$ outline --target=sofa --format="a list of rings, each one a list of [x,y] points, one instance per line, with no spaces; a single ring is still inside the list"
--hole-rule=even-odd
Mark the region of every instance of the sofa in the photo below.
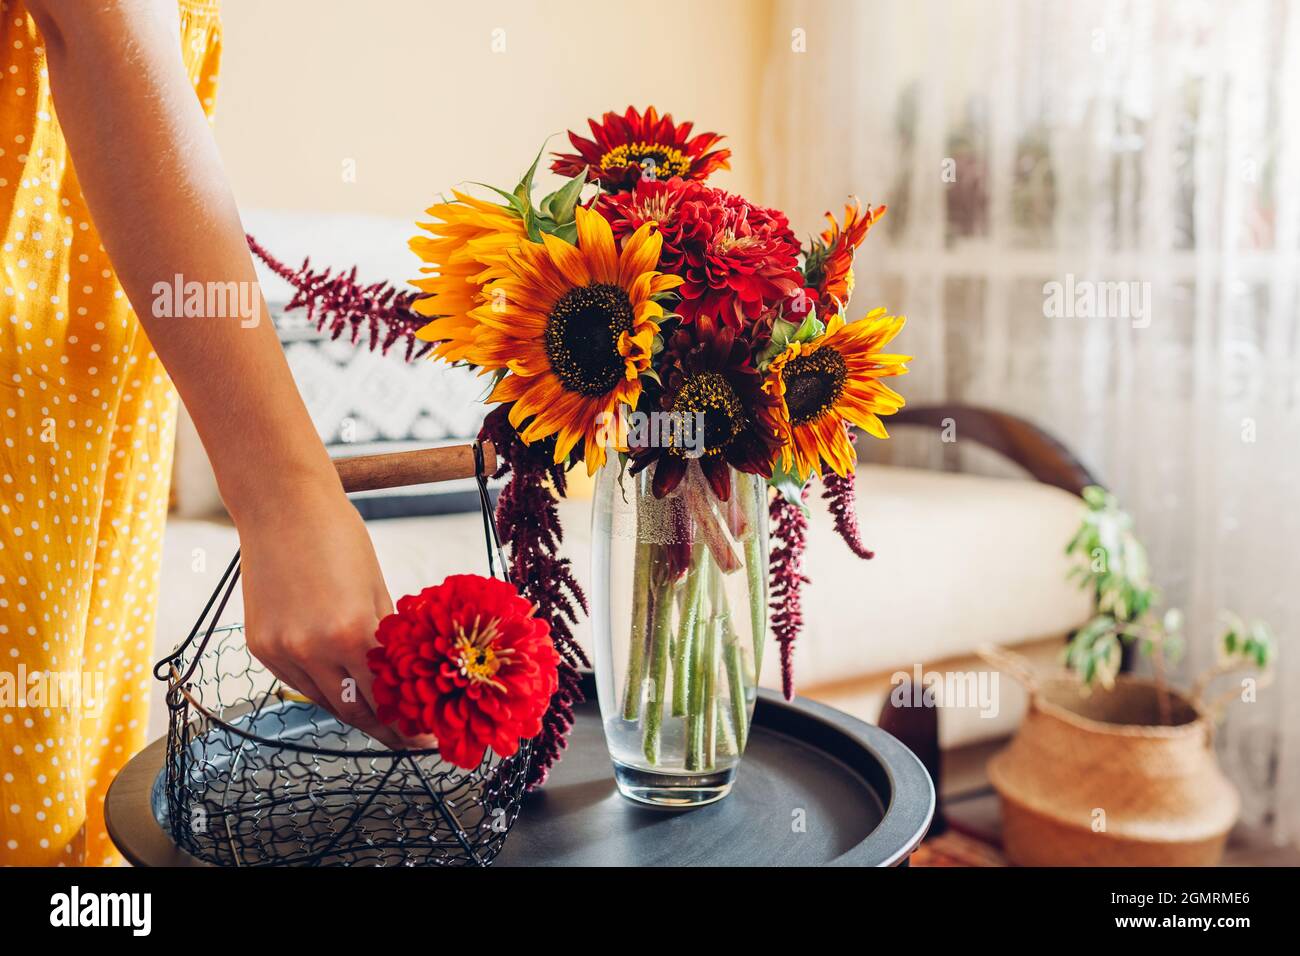
[[[813,500],[805,568],[812,582],[804,591],[804,631],[793,653],[798,692],[873,722],[903,682],[927,674],[990,672],[974,653],[983,643],[1007,644],[1049,668],[1058,656],[1065,635],[1089,616],[1088,596],[1066,582],[1063,546],[1079,519],[1079,500],[1069,492],[1044,483],[865,463],[857,472],[858,511],[864,537],[877,556],[867,563],[853,556],[839,539],[825,510]],[[389,590],[395,598],[465,570],[485,570],[481,518],[475,510],[459,513],[373,520],[367,523]],[[166,527],[155,658],[164,655],[187,634],[238,544],[237,532],[223,512],[201,516],[172,516]],[[993,700],[938,701],[938,746],[945,755],[976,755],[1010,735],[1024,713],[1025,697],[1013,679],[998,679]],[[579,479],[559,507],[565,534],[564,549],[583,581],[590,577],[590,484]],[[944,774],[951,793],[979,784],[979,767]],[[166,732],[162,694],[153,695],[150,722],[150,739]],[[778,654],[766,654],[762,685],[780,688]],[[236,590],[223,620],[242,621],[242,599]],[[590,648],[589,624],[584,619],[575,630],[578,640]]]

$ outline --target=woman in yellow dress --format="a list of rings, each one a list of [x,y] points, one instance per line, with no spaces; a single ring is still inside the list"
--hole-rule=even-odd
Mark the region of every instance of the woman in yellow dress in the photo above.
[[[115,773],[144,743],[159,566],[178,389],[209,451],[222,495],[241,535],[248,643],[276,675],[353,724],[394,742],[374,718],[364,654],[390,601],[361,518],[349,505],[289,374],[259,293],[236,207],[207,121],[215,99],[221,30],[216,0],[4,1],[0,7],[0,376],[0,865],[98,865],[119,862],[103,827],[102,800]],[[202,315],[171,301],[178,280],[186,288],[240,291],[203,297]],[[355,704],[344,691],[350,677],[364,692]]]

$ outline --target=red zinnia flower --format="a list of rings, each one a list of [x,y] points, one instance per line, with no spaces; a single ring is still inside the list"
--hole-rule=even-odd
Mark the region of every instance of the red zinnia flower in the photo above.
[[[688,323],[701,314],[709,314],[734,327],[755,321],[766,309],[786,296],[800,295],[801,285],[796,263],[800,248],[783,212],[754,205],[738,196],[698,183],[675,178],[665,182],[641,181],[630,191],[600,197],[596,209],[610,221],[615,236],[621,241],[646,222],[656,222],[664,238],[658,270],[682,276],[684,283],[677,291],[683,298],[677,310]]]
[[[442,758],[467,770],[479,766],[488,747],[503,757],[516,753],[521,739],[535,737],[542,729],[542,718],[557,687],[558,655],[551,641],[549,623],[534,616],[534,609],[509,583],[466,573],[447,577],[443,583],[398,600],[396,612],[380,621],[376,637],[381,645],[368,653],[379,720],[395,725],[404,736],[435,735]]]
[[[587,167],[589,180],[599,180],[606,190],[623,189],[642,179],[668,179],[676,176],[693,180],[703,180],[716,169],[729,169],[730,149],[710,150],[722,137],[715,133],[701,133],[691,138],[693,123],[674,124],[671,114],[659,115],[651,105],[643,116],[630,106],[622,116],[612,111],[605,113],[600,122],[588,119],[594,142],[569,131],[570,141],[578,152],[569,154],[556,153],[551,169],[569,179]]]

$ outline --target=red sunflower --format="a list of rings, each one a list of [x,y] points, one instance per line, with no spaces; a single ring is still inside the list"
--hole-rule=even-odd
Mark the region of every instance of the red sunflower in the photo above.
[[[825,214],[831,225],[810,246],[806,261],[806,281],[814,295],[819,316],[829,317],[842,311],[847,305],[854,286],[853,264],[856,250],[863,242],[870,227],[880,220],[887,210],[884,205],[863,210],[855,199],[845,205],[843,225],[839,223],[829,211]]]
[[[671,114],[659,115],[653,106],[648,107],[643,115],[630,105],[622,116],[612,111],[604,114],[601,121],[588,120],[594,139],[590,140],[569,131],[569,139],[578,153],[555,153],[552,170],[570,179],[586,168],[589,180],[599,180],[606,191],[624,189],[643,179],[667,179],[675,177],[701,181],[717,169],[729,169],[730,149],[710,150],[723,137],[711,132],[690,136],[694,123],[674,124]]]
[[[698,183],[675,178],[665,182],[640,181],[629,191],[599,197],[596,208],[610,223],[619,242],[647,222],[656,222],[664,240],[658,269],[682,277],[683,285],[677,290],[683,299],[676,309],[686,323],[703,314],[715,316],[729,326],[740,327],[754,322],[769,308],[786,297],[799,295],[802,286],[797,268],[800,247],[783,212],[754,205],[738,196]]]
[[[551,640],[549,623],[534,616],[534,608],[508,582],[466,573],[447,577],[443,583],[398,600],[396,612],[381,620],[376,635],[380,645],[368,652],[379,719],[395,726],[407,737],[434,734],[443,759],[468,770],[479,766],[489,746],[502,757],[516,753],[521,739],[534,738],[542,729],[542,718],[558,685],[558,655]]]
[[[693,325],[680,327],[668,344],[669,354],[663,384],[657,403],[662,410],[673,413],[673,421],[702,426],[702,432],[683,432],[694,440],[681,445],[661,441],[650,447],[631,448],[633,474],[658,461],[651,484],[657,498],[669,493],[680,483],[694,457],[719,500],[726,501],[730,495],[729,465],[741,471],[770,477],[773,459],[781,444],[780,398],[765,391],[762,377],[751,364],[751,345],[739,332],[702,315]]]

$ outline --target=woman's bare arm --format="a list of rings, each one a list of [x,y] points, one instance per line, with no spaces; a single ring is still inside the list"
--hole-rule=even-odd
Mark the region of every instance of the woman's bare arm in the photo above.
[[[212,460],[221,494],[239,529],[243,554],[246,626],[250,648],[279,676],[357,725],[391,740],[368,707],[370,680],[364,661],[378,618],[392,609],[364,524],[348,502],[294,384],[263,302],[238,213],[211,131],[183,66],[175,0],[97,0],[93,3],[29,0],[28,6],[43,35],[54,102],[89,209],[121,283],[154,348],[173,379]],[[155,315],[155,284],[172,285],[178,274],[184,283],[233,283],[257,314],[241,314],[238,295],[216,314],[194,317]]]

